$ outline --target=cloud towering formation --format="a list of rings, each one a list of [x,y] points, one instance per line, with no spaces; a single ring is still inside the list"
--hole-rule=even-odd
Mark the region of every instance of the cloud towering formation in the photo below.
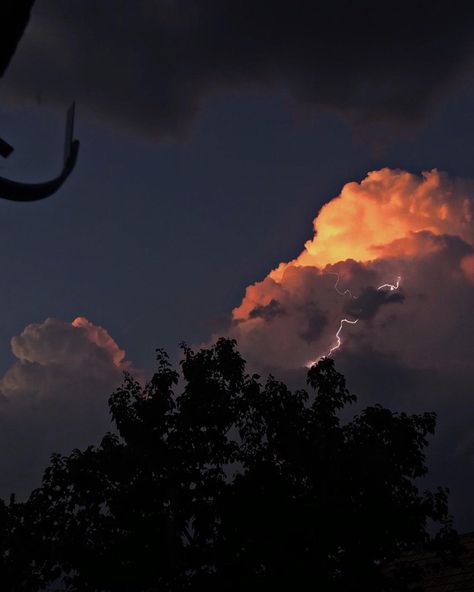
[[[434,170],[419,177],[400,170],[383,169],[369,173],[363,181],[346,184],[339,195],[324,206],[314,221],[315,235],[293,261],[282,263],[263,280],[248,287],[241,303],[233,312],[231,332],[247,355],[259,365],[288,368],[298,367],[328,352],[332,346],[342,317],[364,321],[352,326],[345,325],[342,334],[347,352],[368,348],[388,355],[395,354],[408,365],[422,367],[442,359],[458,363],[467,362],[466,349],[472,342],[469,331],[472,320],[471,310],[474,294],[474,184],[469,181],[449,179],[447,175]],[[376,288],[385,283],[394,283],[400,275],[401,282],[399,291]]]
[[[329,352],[337,343],[336,334],[343,318],[360,320],[355,324],[344,323],[341,331],[342,347],[334,353],[338,369],[346,375],[352,391],[358,393],[362,406],[375,402],[407,411],[435,410],[439,417],[437,435],[430,450],[432,485],[445,484],[451,488],[452,509],[461,530],[474,528],[474,513],[471,502],[474,489],[474,367],[471,360],[474,347],[474,182],[453,179],[435,170],[418,176],[399,170],[383,169],[369,173],[363,181],[346,184],[339,195],[325,205],[314,220],[315,233],[295,259],[281,264],[263,279],[248,287],[241,303],[233,311],[229,333],[238,340],[240,349],[256,370],[267,369],[288,380],[302,380],[302,371],[292,371]],[[399,290],[377,289],[382,284],[395,282],[400,275],[401,281]]]
[[[460,8],[439,0],[412,2],[401,0],[390,8],[375,0],[315,2],[311,0],[249,0],[238,2],[215,0],[138,0],[134,2],[98,0],[91,4],[78,0],[37,0],[30,25],[7,78],[3,91],[31,97],[41,96],[65,104],[74,96],[82,106],[102,118],[156,137],[174,137],[188,130],[204,99],[219,93],[245,89],[278,91],[292,97],[294,103],[305,110],[323,107],[343,113],[356,121],[412,121],[421,117],[434,98],[461,72],[465,71],[472,54],[471,40],[474,21],[474,8],[467,2]]]
[[[71,324],[54,319],[48,319],[42,323],[28,325],[21,334],[13,338],[11,344],[16,361],[0,380],[0,496],[7,496],[11,490],[24,495],[40,483],[41,474],[52,452],[66,452],[75,447],[84,447],[96,441],[110,428],[107,404],[107,398],[122,380],[124,370],[130,370],[130,364],[125,361],[125,354],[104,328],[93,324],[83,317],[78,317]]]

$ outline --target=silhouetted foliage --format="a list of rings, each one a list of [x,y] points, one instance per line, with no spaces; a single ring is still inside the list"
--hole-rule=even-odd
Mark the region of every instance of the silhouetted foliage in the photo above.
[[[105,435],[100,445],[65,456],[54,455],[41,485],[25,504],[11,503],[0,508],[4,578],[12,583],[11,590],[38,590],[48,582],[71,591],[129,592],[197,590],[233,591],[314,589],[331,592],[406,590],[407,573],[394,562],[405,551],[431,542],[440,547],[452,537],[445,490],[420,493],[414,481],[426,473],[424,449],[435,427],[435,415],[400,415],[380,406],[369,407],[344,425],[337,414],[354,399],[331,359],[323,359],[307,372],[311,392],[293,392],[271,376],[263,385],[258,375],[248,376],[234,341],[220,339],[214,347],[196,352],[185,346],[180,374],[172,368],[164,351],[158,351],[158,371],[144,388],[130,375],[110,399],[110,408],[118,433]],[[433,522],[440,532],[432,539],[426,529]]]

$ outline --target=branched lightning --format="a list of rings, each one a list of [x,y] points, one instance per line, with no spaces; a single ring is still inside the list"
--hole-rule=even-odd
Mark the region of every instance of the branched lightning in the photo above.
[[[310,367],[325,357],[329,357],[342,346],[341,332],[344,324],[349,324],[354,325],[360,320],[358,319],[350,320],[352,319],[342,318],[338,329],[335,335],[335,344],[329,350],[327,354],[321,356],[315,360],[308,362],[305,366]],[[333,275],[337,277],[334,287],[337,293],[342,296],[349,295],[352,299],[357,300],[357,297],[354,296],[348,288],[341,292],[338,286],[340,279],[340,275],[336,272],[328,272],[328,274]],[[378,291],[386,289],[390,291],[395,291],[399,289],[401,280],[401,276],[398,276],[395,284],[385,283],[381,285],[377,288]]]
[[[334,288],[338,294],[342,296],[349,295],[352,299],[356,300],[358,298],[354,296],[353,295],[349,289],[345,289],[344,291],[341,291],[338,286],[340,279],[340,274],[336,272],[328,272],[327,271],[328,275],[333,275],[337,277],[335,285],[334,283]]]
[[[400,284],[401,278],[399,275],[397,278],[396,284],[393,284],[385,283],[378,287],[377,290],[381,290],[385,288],[389,288],[390,291],[394,291],[398,290]]]
[[[336,339],[336,345],[332,346],[329,351],[325,357],[330,357],[333,352],[339,349],[342,343],[341,337],[340,336],[343,326],[344,323],[352,324],[356,324],[357,323],[359,319],[352,320],[345,318],[341,319],[339,328],[335,335]]]

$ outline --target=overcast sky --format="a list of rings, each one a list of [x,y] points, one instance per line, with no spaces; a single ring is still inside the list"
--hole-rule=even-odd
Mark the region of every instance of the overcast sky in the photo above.
[[[15,154],[1,164],[0,174],[20,180],[40,180],[56,173],[61,165],[65,110],[72,99],[77,100],[77,135],[82,145],[76,170],[59,193],[44,202],[30,204],[0,203],[1,269],[0,363],[3,443],[1,494],[17,489],[24,492],[36,482],[50,451],[88,444],[107,427],[105,401],[126,367],[152,372],[155,348],[164,346],[174,355],[181,340],[200,345],[223,333],[237,337],[248,362],[299,382],[304,375],[304,363],[328,351],[342,315],[361,320],[347,331],[335,361],[363,402],[378,402],[397,408],[440,411],[439,435],[433,446],[433,480],[453,486],[453,507],[464,531],[474,526],[468,500],[474,492],[473,334],[474,264],[470,258],[474,243],[471,213],[474,209],[474,83],[471,45],[474,10],[440,2],[398,3],[392,15],[383,14],[377,2],[288,3],[284,2],[150,1],[111,3],[101,0],[86,5],[78,0],[37,0],[31,21],[1,85],[0,136],[15,146]],[[343,203],[339,221],[341,252],[332,258],[322,257],[324,245],[314,238],[313,221],[324,203]],[[323,273],[325,264],[332,263],[359,300],[356,306],[336,293],[333,277]],[[373,294],[379,284],[393,281],[403,275],[398,299]],[[273,285],[267,275],[283,261],[294,271]],[[306,240],[313,240],[316,256],[299,267]],[[353,235],[360,228],[357,245],[342,232],[346,207]],[[376,243],[381,250],[371,256],[360,256],[360,236],[368,250]],[[423,224],[410,216],[416,206],[425,211]],[[330,202],[350,182],[343,201]],[[376,187],[367,174],[379,170]],[[434,168],[446,173],[420,176]],[[359,259],[359,265],[344,263],[347,258]],[[399,205],[383,209],[388,199]],[[367,215],[362,224],[358,204]]]

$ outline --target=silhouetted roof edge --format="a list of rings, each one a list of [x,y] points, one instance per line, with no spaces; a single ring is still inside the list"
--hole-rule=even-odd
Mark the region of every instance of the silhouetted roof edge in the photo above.
[[[418,565],[426,572],[419,583],[420,589],[424,592],[474,592],[474,532],[463,533],[459,538],[464,551],[452,562],[445,565],[439,564],[434,570],[431,566],[434,554],[427,552],[416,552],[408,554],[405,559],[412,565]]]

